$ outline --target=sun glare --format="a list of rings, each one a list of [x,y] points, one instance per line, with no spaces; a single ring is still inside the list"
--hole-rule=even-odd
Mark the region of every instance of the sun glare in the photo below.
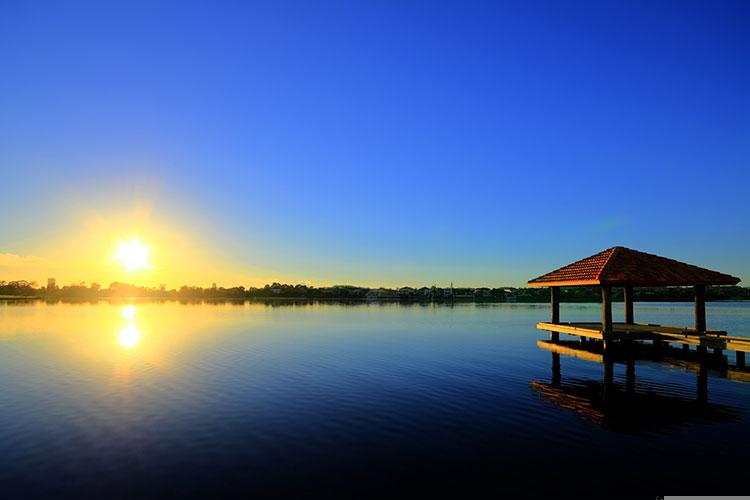
[[[122,241],[118,243],[118,248],[113,258],[118,261],[124,266],[127,272],[131,272],[149,267],[148,255],[150,250],[148,246],[142,244],[136,236],[129,241]]]
[[[134,305],[128,305],[123,307],[122,312],[122,317],[127,320],[131,320],[135,319],[135,315],[136,309]]]
[[[134,324],[130,323],[120,330],[118,337],[118,343],[124,348],[129,350],[135,347],[140,341],[141,335],[137,327]]]

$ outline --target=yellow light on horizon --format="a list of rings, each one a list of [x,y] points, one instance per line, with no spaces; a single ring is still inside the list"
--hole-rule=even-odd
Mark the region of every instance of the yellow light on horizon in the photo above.
[[[116,252],[114,258],[122,264],[127,272],[132,272],[140,269],[144,269],[150,267],[148,257],[150,249],[148,246],[142,244],[136,236],[129,241],[120,241]]]

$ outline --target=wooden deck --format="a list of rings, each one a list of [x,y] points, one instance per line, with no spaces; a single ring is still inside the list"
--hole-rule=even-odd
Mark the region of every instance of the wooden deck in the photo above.
[[[654,340],[700,346],[716,349],[725,349],[743,352],[750,352],[750,338],[730,336],[724,331],[714,330],[699,331],[695,329],[670,325],[613,323],[611,331],[603,333],[601,323],[593,322],[559,323],[541,322],[537,324],[537,329],[608,341],[631,340]]]

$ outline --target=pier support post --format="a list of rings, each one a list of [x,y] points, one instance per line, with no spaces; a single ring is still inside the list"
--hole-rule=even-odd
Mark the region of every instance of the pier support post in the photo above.
[[[685,343],[683,344],[682,345],[682,350],[686,352],[690,351],[690,345],[686,343]]]
[[[635,365],[634,358],[628,357],[626,364],[626,390],[633,393],[635,385]]]
[[[559,308],[560,310],[560,291],[559,287],[550,287],[551,318],[551,323],[555,324],[559,323],[560,319]]]
[[[604,357],[604,379],[606,384],[611,385],[614,380],[614,362],[612,356],[605,354]]]
[[[634,291],[632,286],[625,286],[624,289],[624,297],[625,319],[625,324],[634,324]]]
[[[561,371],[560,354],[552,352],[552,384],[559,386],[561,382]]]
[[[708,398],[708,370],[705,359],[702,359],[700,363],[697,378],[697,398],[698,402],[703,403],[707,402]]]
[[[737,367],[742,368],[746,367],[745,366],[745,352],[741,351],[736,351],[736,363]]]
[[[551,341],[554,342],[559,342],[560,338],[559,336],[559,332],[551,332]]]
[[[610,352],[605,348],[603,355],[604,372],[603,397],[603,402],[606,410],[609,407],[611,394],[613,390],[614,374],[614,361]]]
[[[694,287],[695,297],[695,329],[700,332],[706,331],[705,297],[705,285],[697,285]]]
[[[606,285],[601,287],[602,299],[602,331],[607,333],[612,331],[612,315],[611,292],[611,287]]]

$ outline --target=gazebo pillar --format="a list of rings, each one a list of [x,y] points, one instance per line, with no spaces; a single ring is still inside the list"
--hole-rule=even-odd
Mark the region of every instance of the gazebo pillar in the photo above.
[[[602,298],[602,331],[607,333],[612,331],[612,314],[611,291],[611,287],[607,285],[603,285],[601,288]]]
[[[551,313],[551,323],[555,324],[559,323],[560,316],[559,314],[560,304],[560,300],[559,287],[550,287]]]
[[[632,286],[624,286],[624,299],[625,321],[626,324],[634,324],[634,291]]]
[[[695,330],[702,332],[706,330],[705,298],[705,285],[697,285],[694,287],[695,297]]]
[[[559,287],[552,286],[550,289],[551,320],[551,323],[555,324],[559,324],[559,318],[560,300]],[[559,332],[552,332],[551,340],[555,342],[559,341]]]

